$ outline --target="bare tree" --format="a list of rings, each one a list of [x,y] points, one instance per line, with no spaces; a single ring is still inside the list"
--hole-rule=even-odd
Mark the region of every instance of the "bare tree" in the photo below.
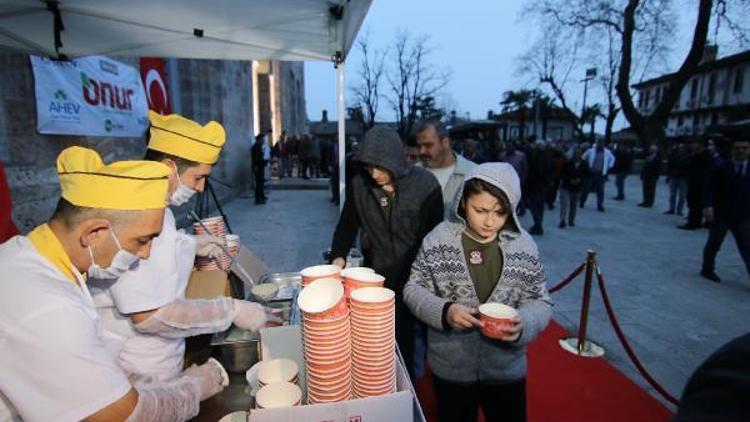
[[[662,138],[664,126],[685,84],[698,68],[707,42],[712,12],[716,15],[717,34],[719,24],[724,23],[741,45],[747,41],[748,29],[740,23],[739,15],[730,11],[731,5],[747,13],[747,0],[698,0],[695,4],[696,22],[693,28],[690,47],[677,71],[670,74],[667,88],[652,113],[642,115],[635,106],[633,99],[634,92],[631,88],[631,80],[642,80],[649,75],[656,60],[665,62],[674,36],[674,25],[673,0],[602,0],[594,2],[586,0],[538,0],[528,9],[534,13],[549,17],[564,26],[587,32],[606,29],[616,36],[619,52],[615,89],[623,114],[644,143],[653,143]]]
[[[671,75],[666,91],[653,113],[646,115],[641,114],[635,106],[630,86],[634,38],[634,32],[639,24],[637,20],[639,8],[645,9],[639,0],[629,0],[622,14],[622,54],[616,88],[624,114],[643,142],[647,144],[658,142],[663,136],[664,127],[671,111],[685,85],[698,68],[706,43],[713,1],[709,0],[699,0],[696,23],[693,32],[693,38],[690,48],[679,69]]]
[[[374,126],[379,106],[381,96],[380,92],[381,82],[385,69],[385,58],[388,52],[379,49],[371,50],[369,40],[369,31],[357,39],[357,46],[362,56],[358,73],[360,77],[359,85],[352,88],[356,104],[353,106],[362,109],[359,115],[361,119],[361,123],[366,129]]]
[[[386,74],[390,92],[385,96],[395,113],[399,133],[404,139],[408,136],[418,116],[419,105],[428,97],[436,97],[439,91],[445,87],[449,81],[449,73],[429,63],[429,58],[432,51],[429,45],[429,37],[423,36],[413,38],[408,32],[402,31],[396,35],[391,50],[391,62]]]
[[[524,75],[528,78],[526,82],[535,85],[546,86],[568,116],[573,118],[572,122],[577,136],[583,136],[583,123],[580,114],[570,108],[566,88],[571,81],[572,73],[580,68],[581,56],[577,48],[582,44],[579,33],[553,20],[547,19],[540,35],[540,39],[531,45],[530,49],[519,58],[519,66],[516,73]],[[536,18],[542,18],[542,16],[530,16]]]

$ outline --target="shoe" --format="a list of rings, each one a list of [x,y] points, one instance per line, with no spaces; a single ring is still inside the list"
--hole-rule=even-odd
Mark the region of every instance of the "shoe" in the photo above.
[[[615,197],[614,197],[611,199],[618,201],[622,201],[626,198],[618,196],[617,196]]]
[[[665,215],[671,215],[675,214],[675,211],[673,210],[669,210],[664,212]]]
[[[568,223],[568,224],[570,227],[574,227],[575,225],[574,221],[570,220]]]
[[[685,216],[684,215],[682,211],[679,211],[678,210],[677,215],[681,216]]]
[[[603,206],[598,206],[597,209],[597,211],[601,212],[605,212],[605,210]]]
[[[528,232],[529,234],[534,235],[543,235],[543,229],[538,227],[533,227],[528,230]]]
[[[562,220],[559,224],[559,228],[563,229],[564,228],[566,227],[566,223],[563,221]]]
[[[649,208],[650,208],[654,205],[647,204],[645,203],[641,203],[637,205],[640,207]]]
[[[687,230],[695,230],[700,227],[698,226],[693,226],[688,224],[684,224],[684,225],[677,226],[678,229]]]
[[[584,203],[580,203],[579,206],[579,208],[584,208],[585,203],[584,205]]]
[[[701,276],[711,281],[716,283],[720,283],[722,281],[721,280],[715,272],[710,270],[702,270],[700,273]]]

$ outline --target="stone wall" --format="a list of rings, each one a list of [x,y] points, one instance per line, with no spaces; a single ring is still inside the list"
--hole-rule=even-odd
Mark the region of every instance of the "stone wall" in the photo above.
[[[33,75],[28,56],[16,54],[0,54],[0,158],[5,164],[13,199],[13,217],[18,227],[24,233],[50,217],[59,196],[59,188],[55,167],[55,160],[60,151],[71,145],[80,145],[93,148],[101,154],[105,162],[141,157],[145,149],[145,141],[139,138],[82,137],[43,135],[37,134]],[[219,180],[213,184],[222,201],[231,199],[250,185],[249,148],[249,137],[252,131],[252,95],[251,62],[192,60],[178,60],[178,67],[182,105],[181,114],[202,123],[215,119],[223,124],[227,132],[227,143],[221,158],[212,176]],[[118,57],[119,61],[138,68],[138,59]],[[218,181],[226,183],[229,187],[222,186]]]
[[[282,128],[286,130],[290,133],[303,133],[308,131],[305,97],[305,93],[304,62],[280,62],[278,67],[280,79]]]

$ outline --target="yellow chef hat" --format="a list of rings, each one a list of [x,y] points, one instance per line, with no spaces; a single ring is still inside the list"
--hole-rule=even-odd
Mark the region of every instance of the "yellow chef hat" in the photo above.
[[[149,110],[148,115],[151,124],[150,129],[150,137],[148,148],[199,163],[215,164],[218,159],[221,148],[225,142],[225,131],[222,125],[212,120],[203,126],[193,121],[176,114],[172,114],[164,116]]]
[[[91,149],[75,146],[63,150],[57,158],[57,166],[61,187],[61,194],[64,199],[77,206],[123,210],[139,210],[163,208],[167,205],[168,189],[168,177],[171,173],[171,169],[162,163],[151,161],[121,161],[105,165],[97,153]]]

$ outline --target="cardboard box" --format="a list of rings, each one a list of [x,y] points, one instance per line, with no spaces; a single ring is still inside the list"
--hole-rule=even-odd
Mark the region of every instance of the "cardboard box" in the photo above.
[[[232,293],[227,273],[221,270],[214,270],[210,271],[193,271],[189,278],[185,294],[186,298],[191,299],[209,299],[221,296],[231,296]]]
[[[404,422],[412,421],[421,422],[425,420],[399,354],[397,353],[397,391],[392,394],[334,403],[301,406],[277,409],[257,409],[251,411],[248,422]],[[300,326],[287,326],[261,330],[262,359],[287,358],[296,360],[300,368],[304,368]],[[300,373],[300,385],[304,386],[304,374]]]

